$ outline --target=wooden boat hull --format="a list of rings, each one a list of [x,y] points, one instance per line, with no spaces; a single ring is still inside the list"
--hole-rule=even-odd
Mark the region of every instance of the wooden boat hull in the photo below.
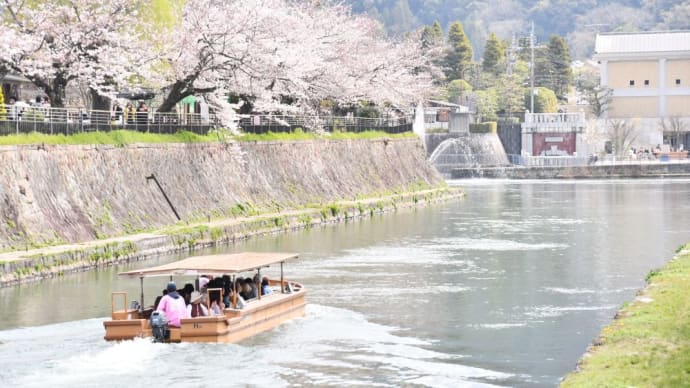
[[[170,328],[170,342],[206,342],[229,343],[240,341],[254,335],[274,328],[291,319],[304,316],[305,312],[305,298],[306,292],[303,287],[298,286],[295,292],[289,293],[276,293],[264,296],[259,300],[249,301],[244,309],[224,309],[225,316],[213,316],[182,319],[180,328]],[[111,320],[104,321],[105,333],[105,340],[127,340],[139,337],[152,337],[152,332],[149,320],[141,317],[138,311],[134,310],[113,312]]]

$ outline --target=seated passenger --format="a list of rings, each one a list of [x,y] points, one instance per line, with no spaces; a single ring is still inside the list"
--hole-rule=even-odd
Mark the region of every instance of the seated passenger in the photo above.
[[[257,289],[254,283],[251,279],[247,278],[242,284],[242,290],[243,290],[241,294],[245,300],[249,300],[257,297]]]
[[[197,291],[193,291],[190,298],[190,303],[187,307],[187,312],[190,317],[195,318],[193,317],[207,316],[209,315],[207,307],[201,303],[202,295]]]
[[[269,281],[267,277],[264,277],[261,282],[261,291],[262,295],[267,295],[272,293],[272,289],[270,288]]]
[[[157,296],[154,302],[153,309],[156,310],[163,296],[167,295],[168,292],[167,289],[163,289],[161,295]]]
[[[224,308],[224,304],[220,299],[220,294],[217,292],[212,292],[211,294],[210,292],[210,296],[211,306],[210,304],[211,315],[217,316],[221,316],[225,314],[223,312]]]
[[[190,298],[193,291],[194,293],[194,285],[190,283],[186,283],[184,287],[179,293],[184,298],[185,302],[186,305],[190,304]]]
[[[163,296],[156,310],[164,312],[167,318],[169,326],[176,327],[180,327],[180,320],[183,318],[188,318],[186,306],[183,298],[178,294],[175,282],[169,282],[166,288],[168,292],[167,295]]]

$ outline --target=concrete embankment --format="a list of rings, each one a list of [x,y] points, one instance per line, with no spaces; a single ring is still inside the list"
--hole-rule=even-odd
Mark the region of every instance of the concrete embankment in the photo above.
[[[690,379],[690,246],[686,245],[679,250],[677,255],[664,267],[650,272],[647,277],[648,284],[631,303],[625,305],[617,314],[613,322],[603,329],[599,337],[580,360],[576,371],[566,376],[561,387],[677,387],[688,386]]]
[[[3,204],[0,215],[0,246],[6,252],[0,255],[0,284],[5,285],[130,260],[140,259],[156,253],[232,241],[254,235],[356,218],[460,195],[445,188],[442,179],[426,160],[422,143],[417,139],[268,142],[229,144],[153,144],[124,146],[16,146],[0,148],[0,194]],[[149,176],[155,176],[163,191],[157,185]],[[178,222],[173,207],[182,220]]]
[[[529,179],[596,179],[637,178],[690,177],[690,163],[665,162],[663,163],[649,163],[581,166],[567,166],[559,167],[551,166],[529,167],[520,166],[504,167],[480,167],[456,168],[451,171],[451,179],[478,178]]]

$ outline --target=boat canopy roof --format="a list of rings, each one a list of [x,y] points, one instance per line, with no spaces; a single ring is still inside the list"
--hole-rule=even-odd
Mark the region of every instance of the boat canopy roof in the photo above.
[[[260,252],[243,252],[245,253],[223,254],[191,257],[178,261],[154,267],[140,269],[119,273],[120,276],[139,277],[194,275],[198,276],[203,274],[220,275],[244,272],[266,267],[272,264],[287,261],[287,260],[297,258],[298,254],[290,253]]]

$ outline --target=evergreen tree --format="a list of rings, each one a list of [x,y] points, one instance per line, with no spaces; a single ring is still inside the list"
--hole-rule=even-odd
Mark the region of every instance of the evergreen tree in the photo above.
[[[499,78],[500,82],[496,88],[498,93],[498,110],[510,117],[515,113],[523,111],[524,101],[524,89],[522,86],[522,80],[519,75],[515,74],[510,75],[504,75]]]
[[[443,31],[439,22],[435,21],[432,26],[425,26],[423,29],[421,38],[422,42],[422,48],[428,48],[433,47],[442,43],[444,38]]]
[[[467,103],[467,95],[472,92],[472,87],[469,83],[464,80],[452,80],[446,88],[447,95],[447,99],[449,102],[454,103],[466,105]]]
[[[563,37],[556,35],[552,35],[549,41],[547,48],[546,56],[549,75],[547,84],[543,85],[551,89],[556,93],[557,97],[562,99],[566,97],[569,88],[572,83],[573,78],[571,66],[571,59],[568,46]]]
[[[505,48],[492,31],[487,39],[484,50],[482,65],[483,71],[498,75],[503,73],[505,62]]]
[[[473,51],[469,40],[460,22],[456,21],[451,24],[448,33],[448,49],[445,62],[446,74],[449,79],[467,79],[470,74],[465,74],[465,70],[471,67],[473,56]]]

